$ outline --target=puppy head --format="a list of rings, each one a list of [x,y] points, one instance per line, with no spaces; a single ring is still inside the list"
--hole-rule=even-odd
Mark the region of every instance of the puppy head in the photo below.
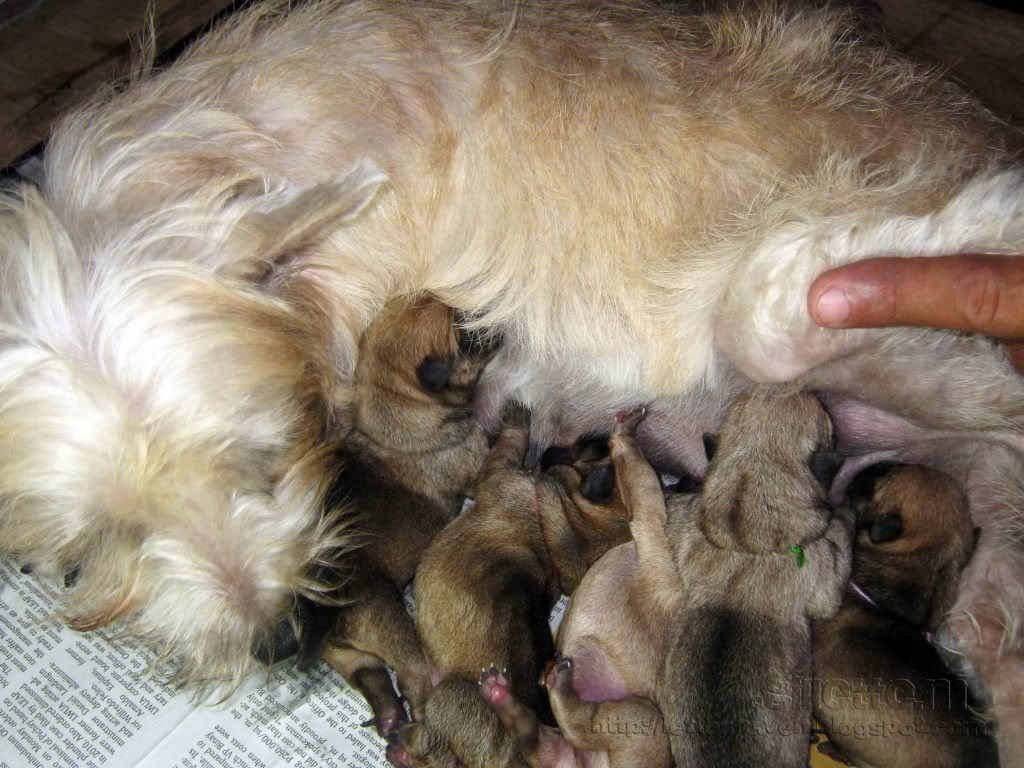
[[[628,515],[617,489],[614,465],[611,461],[607,436],[586,436],[570,448],[554,447],[547,449],[542,456],[540,465],[543,476],[557,484],[564,502],[562,508],[555,513],[562,514],[575,536],[575,544],[586,563],[591,564],[610,547],[629,539]]]
[[[811,541],[822,535],[829,524],[831,513],[826,502],[826,491],[841,461],[833,449],[833,432],[830,418],[818,400],[810,393],[784,394],[764,387],[752,389],[738,398],[729,411],[724,425],[716,440],[705,441],[711,454],[701,500],[700,523],[705,536],[718,547],[751,552],[784,553],[791,547]]]
[[[251,651],[272,640],[301,593],[317,599],[324,588],[313,575],[322,562],[345,548],[344,535],[325,522],[321,504],[331,469],[331,451],[322,445],[329,371],[322,319],[238,277],[243,265],[272,265],[285,253],[315,239],[316,231],[364,205],[368,188],[362,178],[347,197],[343,185],[331,185],[331,194],[282,192],[254,199],[224,195],[143,215],[123,228],[85,236],[69,225],[33,190],[28,187],[0,199],[0,544],[7,553],[57,574],[77,567],[79,575],[66,600],[69,623],[84,631],[117,622],[123,636],[149,643],[162,658],[175,660],[179,682],[238,681],[257,663]],[[184,247],[197,249],[192,260],[183,257]]]
[[[918,626],[936,626],[953,605],[959,576],[974,550],[976,534],[971,521],[966,497],[953,479],[943,473],[921,466],[890,463],[875,464],[856,476],[847,489],[847,500],[856,515],[857,522],[852,579],[886,610]]]
[[[464,438],[472,419],[472,404],[477,382],[484,367],[497,349],[497,341],[466,332],[458,326],[455,311],[427,294],[392,300],[363,335],[355,375],[355,422],[361,430],[392,448],[408,447],[420,451],[434,447],[444,447]]]

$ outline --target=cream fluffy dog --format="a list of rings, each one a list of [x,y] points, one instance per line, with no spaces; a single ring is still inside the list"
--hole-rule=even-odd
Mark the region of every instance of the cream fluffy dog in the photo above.
[[[321,502],[328,469],[320,445],[343,417],[357,336],[389,296],[424,289],[506,335],[506,346],[488,375],[489,411],[513,392],[535,407],[542,440],[564,440],[625,404],[654,401],[643,435],[652,459],[684,467],[700,463],[699,436],[747,381],[791,381],[828,391],[843,450],[911,453],[969,481],[973,515],[985,530],[950,624],[949,638],[988,682],[1009,763],[1024,760],[1021,650],[1024,386],[988,340],[932,331],[820,331],[811,326],[803,303],[811,279],[831,266],[875,255],[1023,252],[1024,176],[1007,129],[954,88],[866,41],[840,14],[790,11],[681,16],[652,8],[604,2],[360,2],[311,3],[287,14],[284,4],[261,4],[210,35],[164,72],[147,73],[62,122],[49,144],[42,188],[9,191],[0,218],[0,539],[8,552],[58,569],[82,564],[70,609],[81,627],[114,621],[185,660],[186,679],[244,675],[251,644],[274,630],[300,593],[317,594],[314,562],[331,554]]]

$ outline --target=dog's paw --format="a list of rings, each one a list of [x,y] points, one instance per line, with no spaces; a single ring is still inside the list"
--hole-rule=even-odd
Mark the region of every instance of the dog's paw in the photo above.
[[[637,427],[645,418],[647,414],[647,407],[642,405],[632,409],[623,411],[616,413],[616,423],[614,429],[614,434],[626,434],[631,435],[635,433]]]
[[[390,765],[400,768],[406,768],[417,765],[416,757],[417,753],[416,744],[423,740],[424,726],[419,723],[404,723],[391,732],[387,738],[388,745],[386,749],[385,755]]]
[[[571,657],[558,657],[550,662],[545,671],[542,681],[544,687],[552,691],[559,692],[564,692],[569,691],[572,687],[572,682],[573,662]]]
[[[502,422],[504,427],[509,428],[515,428],[528,429],[530,425],[531,415],[530,410],[520,403],[516,401],[511,401],[505,407],[502,414]]]
[[[389,708],[375,711],[374,716],[361,724],[362,727],[373,727],[381,738],[387,740],[396,729],[408,722],[405,712],[399,708]]]
[[[481,694],[492,706],[500,706],[509,700],[512,696],[506,669],[499,670],[494,666],[482,670],[478,683]]]

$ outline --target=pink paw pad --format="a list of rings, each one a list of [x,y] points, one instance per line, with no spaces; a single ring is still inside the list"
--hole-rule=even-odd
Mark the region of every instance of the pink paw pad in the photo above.
[[[407,768],[412,765],[411,757],[405,749],[394,745],[389,745],[386,749],[385,756],[389,763],[397,768]]]
[[[647,412],[646,406],[640,406],[629,410],[620,411],[616,413],[616,432],[633,432],[646,416]]]
[[[503,704],[511,698],[510,683],[507,677],[507,670],[503,669],[499,671],[495,666],[482,670],[479,683],[481,693],[488,702],[496,706]]]

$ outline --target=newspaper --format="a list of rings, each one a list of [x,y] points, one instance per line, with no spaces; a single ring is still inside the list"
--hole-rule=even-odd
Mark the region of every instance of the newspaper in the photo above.
[[[117,768],[135,766],[146,768],[378,768],[387,768],[383,744],[372,729],[359,725],[372,716],[361,697],[325,664],[300,674],[289,662],[251,680],[226,702],[194,700],[189,692],[176,690],[162,682],[149,652],[114,642],[104,632],[76,633],[53,619],[54,602],[36,578],[21,574],[14,563],[0,559],[0,768]]]
[[[16,563],[0,559],[0,768],[269,768],[388,768],[383,744],[374,730],[360,726],[372,716],[363,699],[325,664],[301,674],[288,662],[248,682],[226,702],[194,700],[190,694],[163,684],[150,652],[114,642],[106,632],[76,633],[52,618],[55,604],[37,579],[20,573]],[[552,614],[553,626],[559,622],[567,602],[563,599]]]

